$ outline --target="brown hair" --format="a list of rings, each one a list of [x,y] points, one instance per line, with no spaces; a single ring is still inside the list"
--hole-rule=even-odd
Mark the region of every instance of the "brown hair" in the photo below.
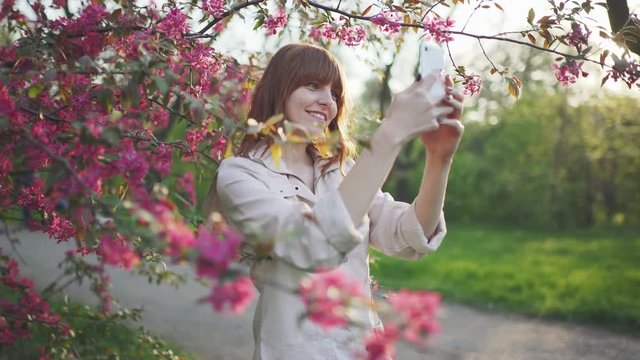
[[[345,80],[341,66],[336,58],[326,50],[317,46],[306,44],[289,44],[279,49],[270,60],[261,78],[256,85],[247,118],[252,118],[259,122],[263,122],[275,115],[285,113],[285,104],[292,92],[301,86],[314,82],[322,84],[331,84],[333,91],[338,94],[337,103],[337,114],[328,127],[329,131],[336,132],[338,136],[336,149],[323,170],[331,164],[339,161],[342,167],[345,160],[355,155],[354,147],[349,138],[349,121],[346,115],[347,111],[348,97],[344,88]],[[247,157],[248,152],[260,144],[271,144],[274,140],[267,136],[245,136],[235,154]]]

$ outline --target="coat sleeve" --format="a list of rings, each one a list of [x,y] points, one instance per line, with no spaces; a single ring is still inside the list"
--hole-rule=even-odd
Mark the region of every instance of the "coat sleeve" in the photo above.
[[[437,227],[433,234],[427,238],[416,215],[414,204],[410,204],[394,200],[390,194],[379,192],[375,197],[369,212],[370,221],[370,245],[387,255],[412,260],[416,260],[436,250],[446,235],[446,225],[443,212],[441,215]]]
[[[269,186],[280,180],[276,177],[270,177],[255,171],[255,166],[261,166],[248,159],[240,158],[231,158],[223,161],[218,171],[216,187],[219,207],[229,223],[244,234],[248,243],[259,249],[271,249],[269,254],[300,269],[307,270],[336,267],[346,260],[346,254],[364,240],[362,234],[355,228],[341,197],[336,189],[325,196],[319,198],[313,207],[296,199],[295,193],[288,194],[286,189]]]

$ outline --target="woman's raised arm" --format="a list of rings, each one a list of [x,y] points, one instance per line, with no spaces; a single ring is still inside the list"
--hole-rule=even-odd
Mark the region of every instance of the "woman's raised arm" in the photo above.
[[[394,96],[386,118],[375,133],[372,139],[370,148],[363,151],[350,171],[342,182],[338,190],[342,198],[354,224],[358,226],[366,215],[378,190],[382,187],[403,145],[424,133],[438,129],[439,125],[437,120],[454,112],[453,107],[440,103],[440,99],[433,99],[429,94],[431,88],[440,75],[434,73],[421,80],[414,83],[409,88]]]

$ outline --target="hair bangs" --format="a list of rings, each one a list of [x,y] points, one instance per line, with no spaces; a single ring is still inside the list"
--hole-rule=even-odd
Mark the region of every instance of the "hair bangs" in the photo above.
[[[330,56],[324,49],[309,47],[303,49],[298,58],[297,74],[295,74],[289,90],[289,93],[301,86],[306,85],[311,82],[317,82],[323,85],[327,84],[331,84],[332,89],[337,93],[340,98],[344,96],[342,72],[340,66],[335,59]]]

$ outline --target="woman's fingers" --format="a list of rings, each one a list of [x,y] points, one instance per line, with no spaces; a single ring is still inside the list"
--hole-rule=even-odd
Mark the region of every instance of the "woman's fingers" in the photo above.
[[[437,119],[443,118],[446,115],[452,114],[455,110],[452,106],[436,106],[433,110],[432,115]]]
[[[452,77],[450,75],[446,75],[445,78],[445,86],[450,87],[452,88],[454,84]]]
[[[441,126],[449,126],[458,129],[461,133],[464,129],[464,126],[460,121],[456,119],[451,119],[445,118],[438,121],[440,127]]]

